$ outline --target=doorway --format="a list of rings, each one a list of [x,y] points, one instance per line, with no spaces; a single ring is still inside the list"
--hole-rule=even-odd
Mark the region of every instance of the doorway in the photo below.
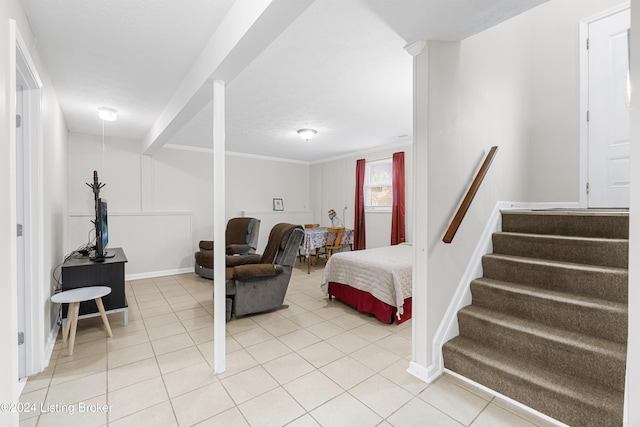
[[[11,115],[15,120],[10,139],[13,154],[12,163],[14,196],[10,202],[11,208],[14,213],[16,237],[12,242],[15,264],[15,278],[16,296],[18,371],[18,380],[41,371],[44,367],[44,308],[43,240],[43,223],[42,164],[41,95],[42,83],[15,22],[11,21],[11,31],[15,41],[15,58],[12,54],[12,80],[9,88],[11,103]]]
[[[581,170],[581,206],[591,208],[629,208],[630,159],[629,129],[630,125],[629,46],[630,12],[628,7],[624,9],[610,12],[594,18],[584,23],[584,53],[581,66],[582,97],[585,111],[581,111],[584,130],[581,134],[581,149],[582,153]]]

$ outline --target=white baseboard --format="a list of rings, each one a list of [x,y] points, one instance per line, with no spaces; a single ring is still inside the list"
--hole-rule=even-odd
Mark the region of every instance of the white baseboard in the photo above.
[[[184,268],[168,270],[141,273],[125,275],[125,280],[127,281],[144,279],[158,277],[189,273],[194,272],[193,266],[188,268]]]
[[[44,357],[43,370],[49,365],[52,355],[57,338],[59,331],[60,326],[56,321],[53,327],[48,336],[45,345],[45,353]]]
[[[522,410],[546,421],[551,425],[562,427],[571,427],[549,416],[523,404],[491,389],[452,371],[445,369],[444,372],[465,382],[476,388],[480,389],[513,405],[521,409]]]
[[[439,377],[442,372],[435,371],[432,364],[428,369],[419,364],[413,361],[411,361],[408,369],[407,370],[408,373],[425,382],[430,383]]]

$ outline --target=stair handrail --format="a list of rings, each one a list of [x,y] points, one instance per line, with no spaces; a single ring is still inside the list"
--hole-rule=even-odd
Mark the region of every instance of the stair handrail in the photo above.
[[[492,146],[475,178],[471,184],[462,202],[448,228],[443,238],[443,243],[451,243],[453,239],[481,184],[489,169],[498,149],[498,146]]]

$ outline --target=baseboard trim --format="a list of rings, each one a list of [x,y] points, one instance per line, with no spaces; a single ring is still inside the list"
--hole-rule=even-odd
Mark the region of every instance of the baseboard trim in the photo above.
[[[60,327],[56,320],[53,327],[49,333],[49,335],[45,344],[45,354],[43,364],[43,371],[49,365],[53,352],[59,331]]]
[[[140,273],[125,275],[125,281],[136,280],[167,276],[179,274],[183,274],[187,273],[194,272],[193,266],[188,268],[184,268],[169,270],[150,272]]]
[[[440,372],[432,365],[426,368],[423,366],[413,361],[411,361],[407,372],[417,378],[427,383],[431,383],[440,376],[443,372]]]
[[[444,369],[444,373],[452,376],[474,387],[482,390],[509,403],[523,411],[533,415],[538,418],[543,419],[554,426],[563,427],[571,427],[549,416],[523,404],[485,386],[447,369]]]

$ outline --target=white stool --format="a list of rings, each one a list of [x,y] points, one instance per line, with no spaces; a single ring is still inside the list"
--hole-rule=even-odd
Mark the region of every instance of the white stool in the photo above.
[[[102,297],[111,293],[111,288],[103,286],[94,286],[90,287],[83,287],[69,290],[56,294],[51,297],[51,301],[55,303],[68,303],[67,320],[63,332],[63,341],[64,343],[69,335],[68,354],[73,355],[78,318],[80,302],[86,301],[94,299],[98,308],[108,336],[112,338],[112,332],[104,308],[102,301]]]

